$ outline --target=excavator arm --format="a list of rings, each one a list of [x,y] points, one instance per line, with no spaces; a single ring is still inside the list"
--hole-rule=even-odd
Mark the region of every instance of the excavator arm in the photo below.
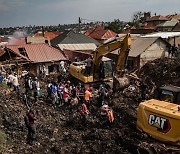
[[[108,42],[104,44],[97,48],[95,52],[94,51],[93,59],[95,67],[95,69],[96,71],[99,66],[100,62],[102,61],[102,57],[111,52],[112,51],[117,50],[115,49],[120,49],[120,52],[118,56],[117,66],[116,69],[118,70],[123,69],[126,62],[130,47],[131,43],[131,41],[130,34],[127,34],[125,38],[122,40],[113,40],[112,42]]]

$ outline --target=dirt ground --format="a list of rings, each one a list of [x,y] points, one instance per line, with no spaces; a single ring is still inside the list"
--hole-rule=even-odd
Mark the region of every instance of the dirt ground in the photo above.
[[[114,92],[109,103],[114,112],[115,120],[113,124],[104,126],[99,123],[99,106],[94,98],[93,104],[90,108],[91,117],[91,121],[84,125],[81,121],[81,117],[76,107],[64,106],[58,107],[60,106],[53,105],[49,102],[44,100],[46,96],[45,79],[41,83],[42,95],[38,102],[34,103],[33,98],[29,103],[33,110],[35,111],[37,119],[36,123],[37,125],[37,141],[31,146],[26,143],[27,130],[24,123],[24,116],[27,112],[27,108],[23,101],[17,98],[16,93],[10,92],[1,84],[0,91],[0,124],[1,128],[0,129],[6,133],[7,137],[6,153],[19,154],[55,154],[94,153],[122,153],[145,154],[147,153],[152,154],[157,153],[161,154],[168,153],[179,153],[179,147],[174,146],[163,143],[156,140],[143,133],[136,131],[136,125],[137,117],[136,117],[138,105],[141,99],[140,90],[135,84],[133,79],[130,84],[136,88],[133,92],[128,90],[128,88],[119,92]],[[144,81],[148,86],[147,94],[146,98],[148,99],[153,97],[152,90],[154,86],[160,86],[166,84],[170,84],[180,86],[180,62],[173,60],[156,60],[147,64],[139,70],[135,72],[140,79]]]

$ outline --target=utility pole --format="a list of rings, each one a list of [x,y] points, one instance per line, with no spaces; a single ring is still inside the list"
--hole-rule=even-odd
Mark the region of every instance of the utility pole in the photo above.
[[[81,33],[81,19],[80,16],[78,22],[79,20],[78,24],[79,28],[79,33]]]

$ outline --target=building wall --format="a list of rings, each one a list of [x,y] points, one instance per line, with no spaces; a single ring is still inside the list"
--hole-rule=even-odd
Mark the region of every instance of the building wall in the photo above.
[[[40,66],[42,68],[44,64],[45,68],[45,74],[48,75],[51,73],[54,73],[59,71],[59,68],[60,62],[50,62],[46,63],[40,63],[36,64],[36,69],[37,75],[40,75]]]
[[[156,42],[152,44],[149,48],[147,48],[145,52],[143,52],[140,56],[140,67],[142,66],[149,61],[150,61],[160,58],[168,57],[168,52],[166,46],[166,44],[159,40],[156,41]]]

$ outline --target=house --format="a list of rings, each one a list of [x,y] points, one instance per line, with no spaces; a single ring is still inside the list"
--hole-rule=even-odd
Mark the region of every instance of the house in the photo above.
[[[81,50],[72,50],[64,49],[63,52],[67,59],[71,61],[75,61],[77,59],[79,61],[83,61],[88,58],[93,56],[94,51],[90,50],[83,51]]]
[[[177,25],[178,21],[177,19],[171,19],[170,21],[166,21],[163,23],[157,25],[157,31],[168,31],[166,32],[170,31],[169,32],[173,30],[173,28]]]
[[[154,17],[147,18],[146,22],[148,23],[152,23],[152,24],[156,25],[166,22],[164,21],[168,21],[168,18],[160,15],[158,16],[152,16]]]
[[[85,32],[85,36],[86,35],[98,41],[98,42],[102,43],[106,40],[110,38],[118,36],[116,35],[118,34],[110,30],[106,29],[103,28],[105,27],[99,26],[98,27],[91,31],[89,31]]]
[[[172,30],[174,32],[180,32],[180,22],[176,24]]]
[[[179,21],[180,21],[180,14],[173,14],[165,16],[170,20],[175,19]]]
[[[47,44],[27,44],[23,45],[8,45],[4,48],[5,52],[5,53],[0,56],[0,62],[3,64],[11,63],[15,65],[16,65],[18,71],[21,72],[24,68],[24,70],[28,70],[32,73],[36,75],[38,75],[40,71],[40,67],[43,65],[45,66],[46,74],[47,75],[55,71],[58,71],[59,69],[59,62],[67,60],[63,54],[57,49],[52,47]]]
[[[180,42],[180,32],[156,32],[158,33],[147,34],[143,36],[140,37],[144,37],[146,38],[157,37],[161,37],[162,38],[172,45],[174,45],[174,43],[177,47]]]
[[[50,41],[51,45],[57,48],[58,46],[58,44],[80,44],[93,43],[97,46],[99,46],[99,42],[85,35],[80,33],[76,33],[72,31],[66,31],[60,35],[56,37]]]
[[[42,36],[29,36],[26,38],[27,44],[34,44],[45,43],[49,44],[49,40],[46,38]]]
[[[86,56],[88,55],[96,50],[97,46],[93,43],[85,43],[83,44],[58,44],[59,47],[61,51],[63,51],[64,54],[68,60],[73,61],[75,60],[75,57],[80,60],[84,59],[90,56]]]
[[[62,33],[60,32],[55,31],[53,32],[41,32],[41,31],[37,33],[33,36],[37,37],[38,36],[46,38],[47,40],[51,40],[56,37],[60,35]]]
[[[167,47],[168,43],[161,38],[143,38],[139,37],[137,38],[132,40],[131,47],[130,51],[129,52],[127,66],[128,70],[132,70],[130,71],[137,69],[142,66],[149,61],[159,58],[162,58],[168,56]],[[119,50],[115,50],[107,55],[107,57],[113,59],[113,61],[117,62],[118,57],[119,53]]]
[[[146,34],[156,32],[156,28],[157,28],[155,24],[152,22],[147,22],[143,23],[140,27],[141,28],[136,28],[135,26],[131,27],[130,32],[132,34]]]

